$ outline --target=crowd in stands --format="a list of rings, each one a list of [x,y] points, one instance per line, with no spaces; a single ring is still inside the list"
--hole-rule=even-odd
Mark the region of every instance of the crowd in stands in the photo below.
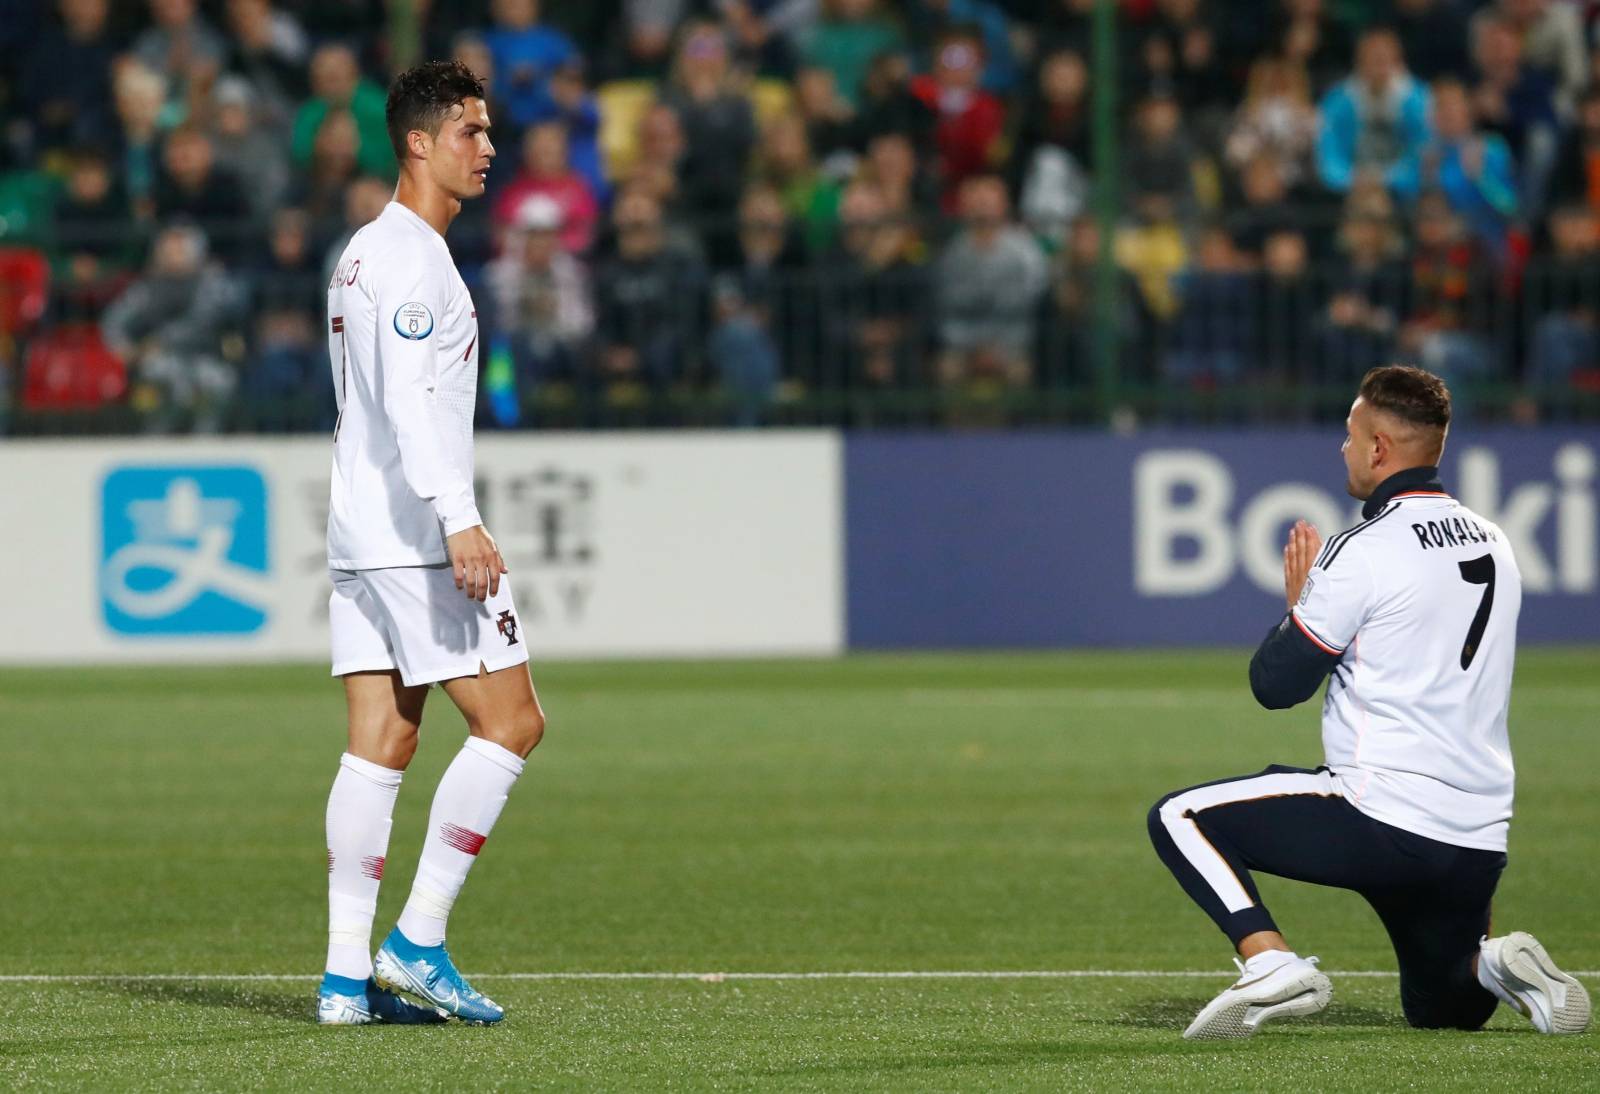
[[[1252,385],[1340,385],[1389,360],[1414,360],[1460,384],[1519,386],[1557,407],[1564,393],[1600,391],[1600,72],[1594,4],[1564,0],[1120,0],[1110,58],[1098,58],[1090,0],[0,0],[0,405],[12,413],[119,404],[152,431],[326,427],[334,414],[324,315],[327,274],[351,233],[382,210],[397,177],[383,116],[388,77],[422,57],[457,58],[484,78],[498,153],[484,200],[466,204],[448,239],[480,309],[484,422],[508,427],[548,420],[667,420],[684,398],[713,397],[724,421],[755,425],[808,398],[836,421],[904,392],[975,398],[1093,388],[1109,347],[1119,382],[1201,394]],[[1096,140],[1095,64],[1115,63],[1114,140]]]

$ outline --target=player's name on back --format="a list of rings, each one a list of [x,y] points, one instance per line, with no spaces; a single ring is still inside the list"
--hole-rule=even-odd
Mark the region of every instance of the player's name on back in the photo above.
[[[1457,516],[1441,520],[1430,520],[1411,523],[1411,528],[1423,549],[1460,546],[1470,543],[1485,543],[1497,540],[1495,533],[1470,519]]]

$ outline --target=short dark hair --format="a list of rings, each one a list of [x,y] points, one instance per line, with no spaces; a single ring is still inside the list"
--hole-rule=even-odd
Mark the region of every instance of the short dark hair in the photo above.
[[[469,98],[484,98],[484,85],[480,78],[459,61],[429,61],[403,72],[391,83],[386,102],[386,127],[397,160],[403,163],[406,158],[408,133],[419,129],[436,137],[442,124],[454,108]]]
[[[1392,365],[1374,368],[1367,372],[1360,385],[1359,395],[1370,406],[1416,426],[1447,429],[1451,418],[1451,397],[1443,380],[1432,372],[1409,366]]]

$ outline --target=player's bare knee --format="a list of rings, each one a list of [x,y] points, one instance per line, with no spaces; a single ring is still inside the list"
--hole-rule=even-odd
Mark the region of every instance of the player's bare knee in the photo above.
[[[503,718],[476,724],[469,727],[472,734],[498,745],[524,758],[542,741],[545,728],[545,719],[543,714],[536,706]]]
[[[417,751],[419,735],[417,724],[398,717],[393,717],[361,728],[352,734],[352,752],[361,758],[393,770],[406,770]]]
[[[535,706],[532,710],[526,712],[517,720],[515,729],[517,745],[513,750],[525,758],[542,740],[546,726],[544,713]]]

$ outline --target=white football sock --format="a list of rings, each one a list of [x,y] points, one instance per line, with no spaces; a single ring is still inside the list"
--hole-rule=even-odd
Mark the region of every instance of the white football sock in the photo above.
[[[449,912],[478,853],[501,812],[510,789],[523,770],[524,760],[504,747],[470,736],[440,781],[431,808],[428,833],[411,893],[397,925],[401,933],[415,944],[426,946],[443,944]]]
[[[386,768],[345,752],[329,797],[326,816],[329,880],[329,940],[326,970],[336,975],[365,980],[371,975],[371,932],[389,839],[394,807],[403,772]]]

